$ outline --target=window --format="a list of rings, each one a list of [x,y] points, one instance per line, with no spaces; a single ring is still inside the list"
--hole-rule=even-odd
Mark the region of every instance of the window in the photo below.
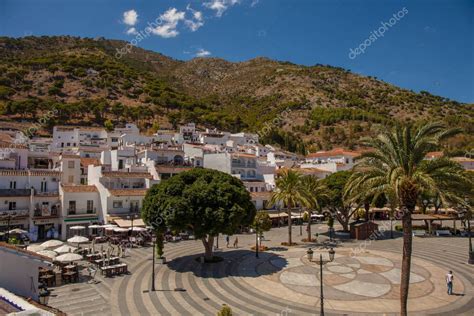
[[[75,167],[75,161],[68,161],[68,168],[70,169],[74,169]]]
[[[88,213],[92,213],[93,211],[93,200],[87,200],[87,211]]]
[[[252,187],[250,187],[250,192],[254,192],[254,188]]]
[[[75,214],[76,210],[76,201],[69,201],[69,214]]]
[[[70,147],[70,143],[68,141],[67,146]]]
[[[41,184],[41,190],[39,191],[43,192],[46,192],[47,190],[47,181],[42,181]]]
[[[86,179],[85,178],[81,178],[80,181],[81,185],[86,185]]]
[[[123,206],[123,205],[122,201],[114,201],[113,204],[113,208],[122,208]]]
[[[9,202],[9,210],[16,210],[16,202]]]
[[[70,183],[74,183],[74,176],[70,175],[72,176],[68,176],[68,182]]]
[[[16,189],[16,181],[10,181],[10,189]]]

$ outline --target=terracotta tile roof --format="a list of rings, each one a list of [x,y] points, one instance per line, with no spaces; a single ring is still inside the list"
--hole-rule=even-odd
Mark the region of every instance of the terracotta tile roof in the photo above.
[[[361,152],[355,151],[346,150],[342,148],[336,148],[329,151],[324,151],[313,153],[308,154],[305,158],[317,158],[324,157],[343,156],[341,155],[356,157],[360,156]]]
[[[4,169],[0,169],[0,176],[29,176],[27,175],[34,176],[57,176],[57,177],[61,176],[62,172],[53,170],[16,170]]]
[[[439,151],[434,151],[436,152],[429,152],[424,156],[427,158],[437,158],[442,157],[444,156],[443,152]]]
[[[17,247],[13,245],[8,244],[4,242],[0,242],[0,248],[4,248],[12,250],[17,252],[21,254],[26,254],[26,255],[38,258],[44,261],[52,262],[52,259],[48,257],[38,254],[38,253],[27,250]]]
[[[109,192],[114,196],[145,196],[147,191],[147,189],[109,189]]]
[[[103,178],[104,177],[117,178],[143,178],[152,179],[152,175],[150,173],[144,172],[129,172],[111,171],[107,171],[102,173]]]
[[[101,166],[100,159],[96,158],[81,158],[80,160],[80,164],[83,166],[93,165],[94,166]]]
[[[252,154],[244,153],[233,153],[232,156],[240,157],[253,158],[257,158],[257,156]]]
[[[25,145],[12,143],[10,142],[0,141],[0,148],[10,148],[23,149],[27,149],[29,148]]]
[[[71,193],[90,192],[98,192],[97,187],[94,185],[62,185],[62,188],[64,192]]]
[[[191,167],[170,166],[156,166],[156,168],[155,168],[158,173],[178,173],[191,170],[193,168]]]
[[[69,158],[80,159],[80,156],[75,154],[70,154],[62,153],[61,156],[61,158]]]

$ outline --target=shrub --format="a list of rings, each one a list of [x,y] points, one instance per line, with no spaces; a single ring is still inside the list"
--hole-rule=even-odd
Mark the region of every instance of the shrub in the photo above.
[[[223,305],[221,309],[218,313],[217,316],[231,316],[233,315],[232,310],[228,305],[224,304]]]

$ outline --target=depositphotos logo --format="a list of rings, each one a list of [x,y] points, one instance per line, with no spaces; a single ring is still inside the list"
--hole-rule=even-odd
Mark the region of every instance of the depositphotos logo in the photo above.
[[[407,14],[408,14],[408,10],[405,6],[401,10],[394,14],[392,18],[391,18],[386,22],[381,22],[381,26],[377,29],[371,32],[368,38],[366,39],[355,49],[351,48],[348,55],[350,59],[355,59],[359,55],[365,53],[365,50],[381,37],[384,37],[384,34]]]

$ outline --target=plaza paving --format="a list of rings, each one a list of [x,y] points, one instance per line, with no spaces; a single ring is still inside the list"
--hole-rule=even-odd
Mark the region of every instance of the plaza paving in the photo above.
[[[165,244],[165,254],[170,263],[156,266],[156,291],[151,293],[151,247],[133,249],[124,261],[129,264],[131,275],[107,279],[97,278],[100,282],[96,284],[78,283],[55,288],[50,304],[72,315],[215,315],[223,303],[230,306],[236,315],[306,315],[319,313],[319,266],[309,262],[306,257],[307,247],[312,247],[317,256],[321,250],[326,255],[327,249],[321,249],[322,244],[302,244],[290,248],[278,246],[286,239],[288,228],[284,227],[267,232],[265,244],[271,249],[261,254],[258,260],[250,249],[255,241],[255,235],[239,235],[239,249],[225,248],[224,237],[220,238],[221,257],[225,260],[219,263],[202,265],[195,260],[204,250],[201,241],[187,241]],[[399,309],[399,299],[401,238],[363,242],[356,241],[337,243],[335,260],[324,267],[324,285],[326,314],[343,315],[384,315],[396,314]],[[473,266],[467,265],[467,238],[415,238],[410,291],[409,309],[413,315],[471,315],[474,311]],[[450,268],[455,274],[454,291],[456,295],[450,296],[446,295],[445,274]],[[293,234],[295,242],[300,240],[299,227],[294,227]],[[327,225],[318,225],[314,231],[326,231]]]

